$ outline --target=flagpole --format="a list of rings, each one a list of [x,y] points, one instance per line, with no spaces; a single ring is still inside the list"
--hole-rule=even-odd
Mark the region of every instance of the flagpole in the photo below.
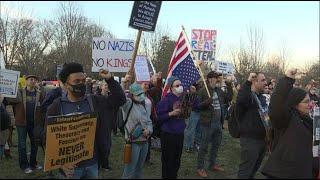
[[[209,98],[211,98],[211,97],[207,84],[202,71],[200,66],[195,63],[194,60],[196,60],[195,57],[194,53],[191,47],[190,46],[190,42],[188,36],[186,35],[184,26],[182,25],[183,32],[188,42],[187,43],[188,46],[190,50],[193,57],[192,57],[194,64],[198,71],[204,83],[206,90],[208,94]]]

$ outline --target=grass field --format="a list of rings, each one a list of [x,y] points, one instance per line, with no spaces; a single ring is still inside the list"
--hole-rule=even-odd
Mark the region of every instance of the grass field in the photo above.
[[[239,140],[234,138],[230,137],[227,130],[224,130],[222,144],[219,151],[218,156],[218,164],[222,165],[226,172],[214,172],[208,171],[209,179],[233,179],[237,177],[238,166],[240,158],[240,149]],[[0,161],[0,179],[14,178],[25,179],[45,179],[49,178],[48,173],[41,171],[35,171],[32,173],[27,175],[22,172],[19,167],[18,155],[18,151],[17,147],[11,148],[13,159],[7,159],[5,158]],[[99,171],[99,178],[116,179],[122,178],[121,177],[123,169],[123,146],[124,144],[123,137],[115,136],[113,138],[113,145],[111,150],[110,161],[110,166],[112,167],[112,171],[109,172]],[[181,166],[178,175],[179,179],[197,179],[201,178],[196,174],[197,153],[189,153],[183,152],[181,160]],[[161,152],[152,149],[151,159],[153,163],[152,165],[145,165],[144,172],[144,178],[158,179],[161,178]],[[38,154],[38,161],[42,166],[44,157],[42,150],[39,147]],[[18,132],[14,131],[14,143],[17,144],[17,133]],[[259,171],[256,175],[256,178],[265,178]],[[27,151],[28,153],[30,149],[28,147]]]

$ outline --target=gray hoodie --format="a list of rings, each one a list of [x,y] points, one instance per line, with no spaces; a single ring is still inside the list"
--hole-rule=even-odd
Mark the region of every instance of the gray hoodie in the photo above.
[[[152,122],[149,115],[148,114],[144,105],[140,104],[133,103],[133,105],[131,111],[129,115],[128,120],[125,126],[125,138],[128,139],[129,137],[128,133],[131,134],[134,130],[136,128],[139,126],[143,129],[148,129],[149,133],[149,135],[151,135],[153,131]],[[119,108],[121,108],[123,113],[123,117],[126,117],[131,105],[132,101],[130,98],[127,98],[127,102],[122,106]],[[147,139],[143,134],[136,139],[132,140],[132,142],[142,142],[147,141]]]

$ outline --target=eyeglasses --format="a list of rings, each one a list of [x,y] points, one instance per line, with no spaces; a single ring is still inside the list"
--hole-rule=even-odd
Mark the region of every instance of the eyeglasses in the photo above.
[[[175,87],[180,87],[182,85],[180,84],[178,85],[172,86]]]

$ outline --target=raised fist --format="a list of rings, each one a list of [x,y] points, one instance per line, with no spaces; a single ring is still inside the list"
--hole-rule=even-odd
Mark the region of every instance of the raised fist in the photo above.
[[[295,68],[291,69],[289,69],[286,73],[285,75],[290,78],[295,79],[296,79],[296,77],[298,70]]]
[[[248,80],[248,81],[252,82],[257,78],[257,74],[255,73],[250,73]]]

